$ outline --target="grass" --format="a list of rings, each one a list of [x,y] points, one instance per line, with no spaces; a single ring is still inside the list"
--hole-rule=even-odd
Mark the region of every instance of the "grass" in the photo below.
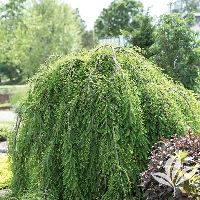
[[[0,86],[0,94],[9,94],[11,95],[10,100],[10,102],[7,102],[3,104],[0,104],[0,109],[2,109],[10,107],[17,107],[19,103],[23,98],[26,94],[28,87],[27,85],[6,85],[4,86]]]
[[[32,191],[23,195],[22,197],[18,198],[14,197],[11,192],[11,191],[9,192],[5,195],[1,196],[0,194],[0,200],[48,200],[49,198],[45,195],[40,192]]]
[[[0,154],[0,189],[5,188],[7,188],[9,186],[11,177],[11,173],[9,159],[7,155],[5,154]]]
[[[15,93],[21,90],[23,90],[27,88],[27,85],[4,85],[0,86],[0,93],[2,94],[11,93]]]
[[[11,128],[12,124],[11,122],[0,122],[0,129],[3,128]]]
[[[22,85],[24,86],[17,87],[16,90],[11,93],[12,94],[11,97],[10,101],[12,105],[12,106],[16,107],[25,96],[27,92],[28,88],[28,86],[26,85]]]

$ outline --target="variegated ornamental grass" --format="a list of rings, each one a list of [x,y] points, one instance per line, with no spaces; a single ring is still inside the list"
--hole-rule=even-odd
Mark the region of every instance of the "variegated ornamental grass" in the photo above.
[[[188,125],[196,131],[200,130],[200,104],[193,93],[185,89],[180,84],[176,84],[159,69],[134,50],[117,48],[107,46],[88,52],[84,52],[49,61],[32,80],[30,89],[26,99],[22,104],[20,115],[22,120],[17,137],[16,144],[13,148],[13,173],[12,188],[15,195],[20,196],[26,191],[39,191],[44,193],[44,199],[63,200],[71,200],[75,199],[88,200],[99,199],[103,200],[142,199],[139,184],[139,174],[145,169],[151,145],[162,137],[169,137],[174,134],[183,134]]]

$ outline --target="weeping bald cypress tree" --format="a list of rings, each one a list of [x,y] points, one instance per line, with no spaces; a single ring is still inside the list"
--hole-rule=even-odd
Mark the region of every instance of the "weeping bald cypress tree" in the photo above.
[[[152,64],[134,50],[108,47],[103,47],[92,51],[69,56],[52,61],[42,67],[41,71],[32,80],[29,93],[22,105],[20,114],[21,122],[17,136],[14,140],[13,153],[13,176],[12,185],[13,193],[18,196],[38,190],[38,194],[43,194],[43,199],[64,200],[120,200],[141,199],[139,184],[139,173],[143,171],[146,166],[147,158],[151,145],[162,137],[169,137],[175,134],[183,134],[188,125],[196,131],[200,130],[200,104],[193,93],[164,75],[161,70]]]

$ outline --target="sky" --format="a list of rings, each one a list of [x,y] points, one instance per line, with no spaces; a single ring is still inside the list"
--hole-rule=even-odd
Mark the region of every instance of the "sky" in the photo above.
[[[86,22],[87,28],[89,30],[91,30],[93,27],[95,21],[103,9],[104,8],[108,7],[109,5],[113,0],[66,0],[71,6],[73,8],[78,8],[81,16],[84,21]],[[151,8],[150,9],[150,14],[155,17],[167,12],[168,10],[168,4],[173,0],[141,0],[141,1],[144,5],[145,9]]]

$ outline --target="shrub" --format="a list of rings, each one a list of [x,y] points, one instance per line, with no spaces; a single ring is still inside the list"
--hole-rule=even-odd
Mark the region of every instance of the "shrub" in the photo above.
[[[191,199],[195,200],[200,199],[200,140],[200,136],[194,135],[190,133],[187,136],[181,137],[176,136],[171,139],[165,139],[155,144],[152,151],[148,168],[141,176],[142,186],[144,193],[144,198],[148,200],[171,199]],[[170,187],[165,185],[159,184],[159,182],[154,179],[152,174],[159,172],[165,173],[170,168],[170,173],[173,177],[174,172],[174,180],[171,181],[177,188]],[[199,168],[196,170],[194,170],[195,174],[193,174],[190,170],[184,173],[182,173],[186,167],[191,167],[191,169],[196,169],[191,166],[196,166]],[[172,165],[167,165],[169,158],[178,153],[177,157],[170,164]],[[175,185],[181,179],[185,182],[179,183],[181,184]],[[178,167],[179,162],[178,157],[182,165]],[[185,181],[185,177],[189,179]],[[175,193],[176,192],[173,196],[173,189]],[[177,172],[175,174],[174,168]],[[162,180],[166,180],[165,178]]]
[[[3,154],[0,154],[0,189],[8,187],[10,185],[11,173],[10,166],[8,158],[8,156]]]
[[[18,134],[16,147],[13,148],[13,181],[12,188],[14,193],[19,197],[24,191],[39,189],[43,192],[47,191],[50,195],[54,196],[54,200],[61,199],[99,199],[103,200],[114,199],[133,199],[134,196],[140,199],[139,175],[145,168],[151,145],[163,136],[169,137],[175,133],[183,133],[188,124],[196,130],[200,129],[199,103],[192,92],[187,90],[183,86],[174,84],[168,77],[162,74],[161,70],[153,65],[135,51],[118,48],[103,47],[92,51],[69,56],[56,60],[49,61],[33,79],[28,95],[21,108],[21,114],[22,122]]]
[[[0,131],[0,142],[3,142],[7,140],[7,129],[5,129],[1,128]]]
[[[0,142],[2,142],[7,141],[10,136],[11,135],[12,123],[8,122],[0,122]]]

